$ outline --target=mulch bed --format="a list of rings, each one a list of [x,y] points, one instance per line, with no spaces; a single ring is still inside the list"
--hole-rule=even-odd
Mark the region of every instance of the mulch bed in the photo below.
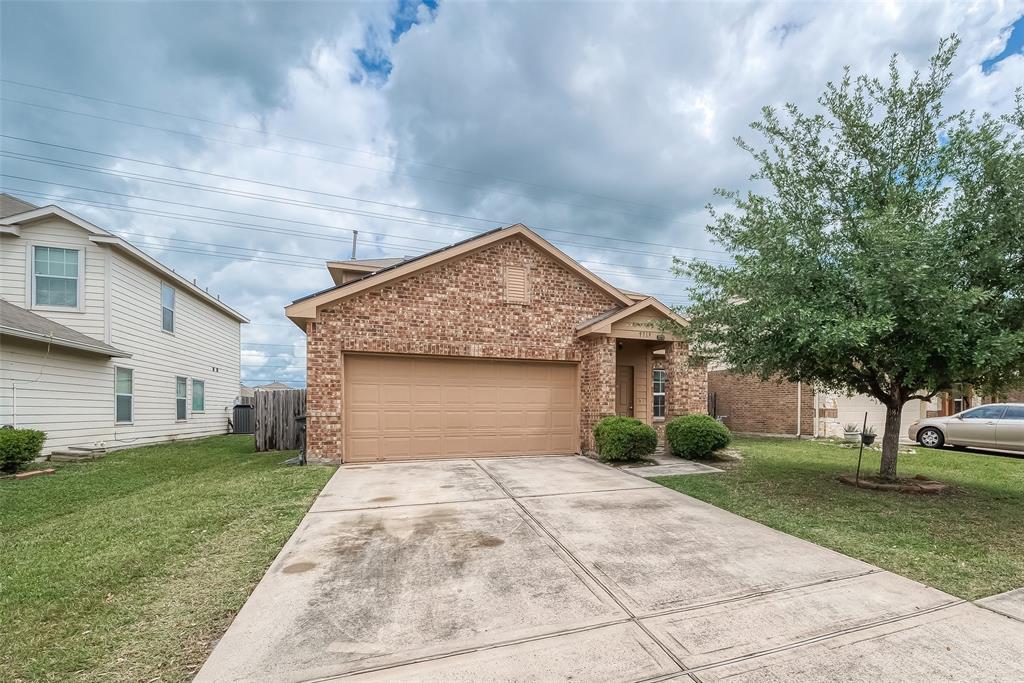
[[[854,475],[842,475],[837,478],[843,484],[874,490],[902,492],[900,493],[934,494],[942,492],[948,489],[949,485],[918,475],[912,478],[898,479],[894,481],[881,479],[874,476],[861,476],[859,482]]]

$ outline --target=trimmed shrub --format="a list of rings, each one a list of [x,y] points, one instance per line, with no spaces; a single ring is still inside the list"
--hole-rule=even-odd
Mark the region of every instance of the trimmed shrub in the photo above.
[[[0,472],[7,473],[15,473],[25,464],[31,461],[40,455],[46,436],[44,432],[31,429],[16,429],[2,428],[0,432]]]
[[[657,435],[654,429],[635,418],[627,417],[605,417],[594,426],[595,446],[600,459],[606,461],[625,461],[636,460],[653,453],[657,446]]]
[[[692,414],[675,418],[666,423],[666,439],[673,454],[688,458],[707,458],[715,451],[728,445],[731,440],[731,432],[721,423],[709,415]]]

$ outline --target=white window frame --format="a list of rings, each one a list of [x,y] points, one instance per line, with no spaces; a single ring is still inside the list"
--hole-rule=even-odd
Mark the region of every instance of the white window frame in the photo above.
[[[652,373],[652,409],[651,413],[654,420],[664,420],[666,416],[663,414],[659,416],[655,413],[657,405],[655,398],[659,396],[663,398],[663,413],[667,413],[667,402],[665,389],[667,388],[668,376],[667,370],[659,368],[655,368]],[[662,385],[662,392],[655,391],[655,386],[656,378],[659,373],[663,374]]]
[[[191,405],[193,414],[200,414],[205,413],[205,380],[194,378],[191,379],[192,388]],[[195,409],[195,389],[197,383],[202,386],[201,395],[202,393],[203,404],[200,409]]]
[[[175,418],[176,422],[182,422],[187,421],[189,402],[188,390],[189,378],[184,376],[175,376]],[[184,396],[179,397],[178,392],[179,380],[185,388]],[[178,402],[183,401],[181,413],[178,410]]]
[[[40,242],[31,242],[26,244],[26,289],[28,300],[28,309],[33,310],[72,312],[81,313],[85,311],[84,295],[85,291],[84,284],[85,276],[86,248],[82,245],[55,244]],[[73,307],[37,304],[36,297],[35,251],[37,247],[62,249],[76,251],[78,256],[77,294],[76,292],[77,305]]]
[[[163,332],[174,335],[176,319],[176,309],[177,291],[175,287],[165,281],[161,281],[160,292],[160,306],[161,328]],[[163,297],[165,289],[172,293],[172,305],[169,309],[163,304]],[[169,310],[171,313],[171,329],[167,330],[164,326],[164,310]]]
[[[134,423],[134,369],[121,366],[115,366],[114,375],[114,412],[115,424],[124,425],[129,425]],[[122,396],[129,396],[131,399],[130,408],[131,412],[130,419],[126,421],[122,420],[118,420],[117,409],[117,399]],[[132,393],[128,394],[118,393],[117,379],[118,371],[126,371],[130,374],[132,386]]]

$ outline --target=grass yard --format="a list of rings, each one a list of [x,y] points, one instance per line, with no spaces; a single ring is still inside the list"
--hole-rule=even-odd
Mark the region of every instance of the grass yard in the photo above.
[[[912,455],[899,455],[899,476],[922,474],[954,486],[949,491],[936,495],[905,494],[855,489],[837,482],[837,475],[855,472],[858,450],[828,443],[775,438],[737,438],[733,444],[744,456],[744,461],[715,465],[727,469],[727,473],[655,478],[658,483],[764,524],[868,562],[966,599],[975,599],[1024,586],[1024,459],[920,448]],[[866,450],[862,472],[878,474],[879,452]]]
[[[293,453],[255,454],[251,436],[225,436],[184,443],[152,446],[118,452],[91,463],[57,464],[58,474],[20,481],[0,480],[0,624],[4,624],[0,647],[0,679],[16,681],[182,681],[192,677],[334,470],[324,466],[290,467],[279,464]]]

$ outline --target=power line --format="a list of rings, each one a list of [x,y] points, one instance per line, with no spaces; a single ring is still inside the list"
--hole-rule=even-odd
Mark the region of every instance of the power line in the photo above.
[[[117,123],[125,125],[135,126],[170,134],[181,135],[207,141],[255,149],[348,167],[449,185],[478,189],[484,189],[491,192],[537,201],[536,197],[494,188],[483,188],[478,185],[474,185],[396,171],[392,169],[382,169],[291,151],[211,137],[193,133],[83,112],[5,97],[0,97],[0,101]],[[540,199],[538,201],[561,204],[570,207],[649,219],[657,218],[650,215],[624,211],[610,208],[583,205],[554,199]],[[684,224],[694,224],[670,218],[669,222]]]
[[[490,219],[463,214],[439,211],[405,205],[362,198],[355,196],[321,191],[206,171],[117,155],[113,154],[4,134],[0,134],[4,138],[71,151],[174,170],[264,186],[377,205],[392,208],[436,215],[448,218],[479,221],[485,223],[490,227],[498,227],[514,223],[518,221]],[[687,247],[574,231],[570,231],[552,227],[536,226],[537,230],[619,241],[657,247],[728,255],[727,251]],[[35,156],[19,152],[4,151],[15,158],[42,163],[68,164],[87,170],[110,170],[79,162]],[[155,177],[129,172],[143,179],[150,179]],[[425,222],[424,224],[448,227],[450,225]],[[247,191],[230,188],[220,188],[227,190],[246,193]],[[293,201],[289,198],[274,198]],[[331,207],[337,209],[344,207]]]
[[[264,218],[270,220],[279,220],[287,222],[308,222],[306,221],[295,221],[291,219],[260,215],[226,209],[219,209],[215,207],[202,206],[180,202],[176,202],[122,193],[116,193],[116,191],[57,182],[53,182],[6,173],[0,173],[0,177],[12,178],[26,181],[84,190],[105,195],[110,195],[135,199],[140,199],[144,201],[188,207],[197,209]],[[636,254],[658,258],[670,259],[674,256],[647,251],[588,245],[583,245],[578,243],[564,242],[560,240],[551,240],[552,244],[569,247],[579,247],[585,249],[614,252],[626,254]],[[382,236],[394,237],[400,240],[414,240],[420,242],[428,242],[441,245],[451,244],[434,240],[425,240],[421,238],[410,238],[402,236],[394,236],[390,233],[382,232],[373,232]],[[691,256],[679,256],[680,259],[693,261],[718,262]],[[349,230],[353,228],[341,228],[321,223],[308,223],[315,225],[320,225],[332,229],[339,229]],[[18,191],[25,194],[32,194],[32,190],[12,188],[9,191]],[[469,231],[476,235],[480,232],[449,226],[452,230],[461,231]],[[262,229],[248,224],[243,226],[255,229]],[[194,218],[200,218],[187,214],[177,214],[179,215]],[[204,222],[213,222],[207,218],[203,218]],[[87,200],[76,200],[82,202],[87,202]],[[216,189],[209,190],[216,193]],[[265,228],[272,231],[274,228]],[[169,212],[168,215],[176,215]]]
[[[244,247],[170,237],[148,233],[134,231],[127,234],[139,237],[161,239],[214,247],[247,251],[311,260],[316,262],[315,269],[321,269],[323,258],[290,252],[283,252],[255,247]],[[234,228],[244,228],[250,230],[264,230],[280,234],[293,234],[289,231],[241,224],[234,224],[205,220],[201,217],[174,214],[169,212],[160,212],[148,213],[144,210],[136,211],[130,208],[111,205],[83,200],[73,200],[67,203],[106,207],[119,211],[174,218],[192,222],[197,221]],[[668,273],[668,269],[599,261],[581,260],[580,263],[618,267]],[[644,279],[662,279],[674,281],[689,279],[680,277],[656,278],[652,276],[637,275],[615,271],[594,271],[618,275],[632,276]],[[11,190],[25,195],[38,196],[60,200],[65,199],[58,196],[16,189]],[[404,245],[395,245],[384,242],[376,242],[380,244],[404,248]],[[434,240],[419,240],[441,244],[447,243]],[[294,262],[296,266],[309,267],[304,263]],[[316,235],[310,235],[317,239],[332,239]],[[280,260],[275,262],[289,264],[293,262]],[[396,236],[403,240],[408,238]],[[196,252],[206,254],[209,252]],[[10,188],[0,188],[6,190]]]
[[[0,155],[40,164],[69,168],[115,177],[132,179],[180,188],[197,190],[210,193],[256,200],[303,208],[311,208],[334,212],[422,225],[480,235],[478,230],[455,225],[410,219],[388,214],[377,214],[338,206],[274,196],[261,195],[241,190],[214,187],[185,181],[177,181],[128,172],[124,173],[69,162],[44,160],[1,150]],[[635,250],[578,243],[552,239],[552,243],[583,248],[653,256],[663,258],[670,258],[674,255],[640,250]],[[53,182],[0,172],[0,177],[123,196],[138,197],[133,195]],[[727,265],[728,262],[682,255],[676,258]],[[217,211],[222,209],[183,204],[189,206]],[[404,239],[427,241],[420,238],[400,237]],[[625,238],[613,238],[619,241],[633,243]],[[163,202],[162,200],[139,197],[151,201]],[[547,229],[537,228],[543,232]]]
[[[257,128],[251,128],[234,124],[108,99],[7,79],[0,79],[0,81],[20,86],[103,103],[185,119],[288,140],[308,143],[368,155],[395,160],[400,162],[481,177],[487,177],[507,182],[511,182],[533,187],[573,193],[579,195],[640,206],[645,206],[668,212],[674,209],[653,204],[586,192],[569,188],[512,178],[428,162],[419,161],[369,150],[341,145],[320,140],[272,132]]]

